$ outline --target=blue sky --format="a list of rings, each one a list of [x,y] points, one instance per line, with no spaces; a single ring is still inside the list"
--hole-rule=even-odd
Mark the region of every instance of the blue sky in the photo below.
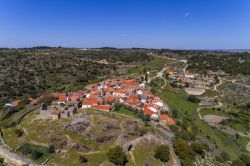
[[[159,48],[186,49],[241,49],[250,48],[250,0],[80,0],[0,0],[0,47],[29,47],[41,45],[75,47],[101,47],[105,46],[120,47],[136,47]]]

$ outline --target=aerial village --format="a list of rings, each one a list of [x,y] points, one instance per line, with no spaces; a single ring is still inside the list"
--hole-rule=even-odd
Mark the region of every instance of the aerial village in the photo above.
[[[74,91],[63,93],[55,93],[56,100],[52,101],[50,105],[42,103],[40,107],[40,115],[42,118],[53,119],[57,119],[70,117],[77,113],[78,109],[93,109],[108,112],[112,112],[117,104],[125,106],[135,111],[142,111],[146,115],[148,115],[152,121],[161,122],[159,123],[163,125],[170,124],[175,124],[174,120],[168,116],[169,108],[167,104],[163,102],[160,98],[154,95],[148,90],[146,86],[146,82],[132,80],[130,79],[111,79],[100,82],[87,85],[84,90]],[[170,67],[165,69],[164,74],[176,87],[185,87],[186,94],[193,95],[201,95],[206,92],[204,91],[210,88],[216,84],[215,76],[220,76],[225,74],[224,72],[216,73],[210,71],[205,75],[183,71],[183,68],[174,67]],[[22,100],[16,100],[11,103],[7,103],[6,106],[11,107],[15,107]],[[29,98],[30,102],[35,102],[35,99]]]
[[[100,82],[87,85],[84,90],[74,91],[63,93],[55,93],[56,100],[52,101],[50,105],[42,103],[39,110],[41,118],[53,119],[57,119],[70,117],[77,113],[78,109],[93,109],[108,112],[112,112],[117,104],[125,106],[135,111],[142,111],[144,114],[149,116],[152,121],[161,122],[159,123],[163,125],[170,124],[175,124],[174,120],[168,116],[169,108],[167,104],[163,102],[160,98],[154,95],[148,90],[146,86],[146,82],[141,81],[137,81],[130,79],[111,79]],[[170,67],[165,69],[164,74],[176,87],[185,87],[186,94],[193,95],[201,95],[206,92],[204,91],[210,88],[217,83],[215,77],[218,76],[225,75],[225,72],[217,72],[217,73],[210,71],[205,75],[194,73],[184,71],[183,68],[174,67]],[[21,100],[17,100],[6,104],[7,107],[16,107]],[[29,98],[31,103],[36,101],[36,99]]]
[[[132,110],[137,111],[142,111],[144,114],[149,116],[152,121],[157,121],[162,125],[175,124],[174,120],[168,116],[169,108],[161,99],[154,95],[145,87],[145,84],[146,83],[127,79],[121,80],[108,80],[101,82],[90,84],[86,86],[85,90],[63,93],[59,93],[57,97],[59,99],[52,102],[51,105],[41,104],[40,110],[40,114],[43,118],[58,119],[63,118],[70,117],[77,113],[77,109],[93,109],[108,112],[112,112],[114,109],[116,104],[119,104],[128,107]]]

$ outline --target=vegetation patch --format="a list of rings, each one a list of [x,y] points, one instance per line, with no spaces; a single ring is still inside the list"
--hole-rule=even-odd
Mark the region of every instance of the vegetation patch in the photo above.
[[[24,155],[25,155],[38,162],[38,163],[42,163],[44,161],[50,156],[54,153],[54,150],[51,150],[51,148],[44,147],[39,145],[29,144],[24,144],[18,148],[17,151],[23,154]]]

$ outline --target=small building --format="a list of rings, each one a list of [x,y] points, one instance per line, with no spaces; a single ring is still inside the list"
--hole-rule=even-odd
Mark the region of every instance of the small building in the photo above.
[[[159,117],[159,121],[161,125],[165,126],[166,125],[170,125],[175,124],[175,121],[166,114],[161,114]]]

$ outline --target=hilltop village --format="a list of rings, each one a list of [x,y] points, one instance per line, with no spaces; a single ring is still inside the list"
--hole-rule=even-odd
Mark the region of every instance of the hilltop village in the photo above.
[[[105,81],[87,85],[85,90],[63,93],[57,93],[57,100],[52,102],[51,105],[41,104],[40,115],[45,118],[59,119],[62,118],[69,117],[77,113],[78,108],[87,109],[93,109],[102,111],[109,112],[113,111],[117,105],[123,105],[135,111],[140,111],[149,116],[151,120],[156,121],[160,121],[160,124],[164,125],[169,124],[174,124],[174,120],[168,116],[169,108],[160,98],[154,95],[145,87],[145,83],[132,80],[124,79],[126,80],[107,80]]]

